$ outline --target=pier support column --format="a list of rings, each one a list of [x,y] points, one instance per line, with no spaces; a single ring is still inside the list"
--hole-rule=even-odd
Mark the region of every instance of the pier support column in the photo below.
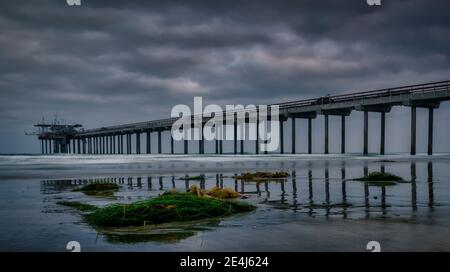
[[[106,147],[105,150],[105,154],[110,154],[111,152],[111,140],[110,136],[106,135],[105,138],[105,143]]]
[[[162,144],[161,146],[162,138],[161,140],[162,135],[161,134],[161,130],[158,130],[158,154],[161,154],[162,150]]]
[[[111,136],[113,141],[113,154],[116,154],[116,135],[112,135],[114,136]]]
[[[120,139],[121,135],[119,133],[117,136],[117,154],[120,154],[120,142],[121,144]]]
[[[234,140],[234,154],[237,154],[237,113],[234,113],[234,124],[233,122],[234,130],[234,134],[233,132]]]
[[[81,154],[81,140],[79,137],[77,140],[77,153],[80,154]]]
[[[41,154],[44,154],[44,140],[41,139],[40,141],[41,147]]]
[[[345,115],[341,115],[341,154],[345,154],[346,150],[346,117]]]
[[[413,106],[411,108],[411,150],[410,154],[413,155],[417,154],[416,153],[416,108],[417,107]]]
[[[225,138],[226,133],[225,128],[226,122],[225,124],[225,119],[224,117],[226,116],[223,116],[222,120],[222,124],[220,128],[220,134],[219,149],[219,153],[222,154],[223,154],[223,141]]]
[[[129,154],[132,154],[132,135],[130,132],[129,137]]]
[[[292,150],[292,154],[295,154],[296,152],[296,120],[293,116],[291,119],[292,123],[291,129],[292,133],[291,138]]]
[[[100,136],[98,138],[98,143],[99,147],[98,154],[102,154],[103,153],[102,150],[103,150],[102,145],[103,147],[102,142],[102,138],[104,137]]]
[[[364,137],[363,144],[363,153],[364,155],[368,155],[368,112],[366,109],[364,112],[364,134],[363,139]]]
[[[98,150],[97,154],[101,154],[102,148],[101,149],[102,145],[102,140],[101,142],[102,138],[103,137],[99,136],[97,137],[98,141]]]
[[[282,120],[279,121],[280,127],[279,125],[280,129],[279,133],[280,141],[280,154],[284,154],[284,121]]]
[[[72,139],[72,153],[76,154],[74,153],[76,153],[75,143],[75,139]]]
[[[204,140],[203,135],[204,125],[203,121],[200,125],[199,132],[199,154],[204,154]]]
[[[103,136],[103,154],[107,154],[107,136]]]
[[[310,118],[308,118],[308,154],[312,154],[312,119]]]
[[[257,116],[256,119],[256,134],[255,149],[255,153],[258,154],[259,154],[259,116]]]
[[[324,152],[325,154],[329,154],[329,140],[328,136],[329,132],[329,119],[327,114],[325,114],[324,117],[324,134],[325,147]]]
[[[124,150],[123,152],[123,136],[125,135],[121,134],[119,136],[119,154],[123,154]]]
[[[244,153],[244,147],[245,131],[245,118],[244,121],[241,126],[240,133],[241,137],[240,142],[240,154],[243,155]]]
[[[380,131],[381,135],[380,136],[380,155],[384,155],[385,153],[385,112],[381,112],[381,126]]]
[[[146,152],[147,154],[151,154],[151,133],[152,132],[148,131],[146,133]]]
[[[130,135],[128,132],[126,135],[126,152],[127,154],[131,154],[131,142]]]
[[[171,131],[169,131],[170,142],[171,150],[171,154],[174,154],[174,139],[173,139]]]
[[[140,154],[140,134],[138,131],[136,134],[136,154]]]
[[[86,154],[86,138],[83,137],[82,140],[82,150],[83,154]]]
[[[114,153],[113,149],[114,145],[113,141],[114,137],[115,136],[111,135],[109,136],[110,146],[109,152],[110,154],[114,154]]]
[[[108,136],[104,135],[106,136],[103,136],[103,154],[108,154]]]
[[[433,153],[433,133],[434,113],[434,109],[430,107],[428,110],[429,110],[428,115],[429,119],[428,117],[428,155],[432,155]]]

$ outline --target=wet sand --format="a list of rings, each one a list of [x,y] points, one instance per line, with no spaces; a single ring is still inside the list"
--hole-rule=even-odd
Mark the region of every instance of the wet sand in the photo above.
[[[380,157],[297,155],[194,156],[141,155],[123,156],[0,156],[0,251],[64,251],[68,241],[79,241],[83,251],[366,251],[366,243],[372,240],[380,242],[382,251],[450,251],[450,156],[446,154],[429,157],[420,155],[415,157],[400,154]],[[193,184],[206,188],[216,186],[233,188],[247,197],[246,201],[257,205],[257,211],[214,220],[208,220],[187,224],[163,226],[157,229],[105,230],[95,229],[83,222],[80,212],[55,204],[62,200],[73,200],[101,206],[117,202],[132,202],[155,196],[167,190],[174,188],[182,191]],[[80,192],[72,192],[73,188],[94,181],[116,182],[122,186],[114,198],[87,196]],[[283,170],[292,174],[285,182],[265,182],[259,183],[235,181],[231,176],[247,171],[276,171]],[[404,178],[408,182],[392,186],[367,186],[362,182],[351,180],[369,172],[381,170],[391,172]],[[179,180],[181,176],[206,174],[205,182]]]

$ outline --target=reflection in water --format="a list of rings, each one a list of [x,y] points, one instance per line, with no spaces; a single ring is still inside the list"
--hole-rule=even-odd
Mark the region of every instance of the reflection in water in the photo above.
[[[107,241],[113,244],[119,244],[121,243],[132,244],[148,242],[156,242],[171,243],[175,243],[195,235],[197,232],[191,232],[182,231],[178,232],[174,232],[155,234],[133,234],[135,233],[128,234],[124,234],[118,235],[119,234],[114,234],[102,233],[106,236]]]
[[[234,186],[235,190],[246,196],[248,200],[258,205],[269,205],[276,208],[291,209],[313,217],[320,215],[347,218],[375,218],[381,214],[385,219],[401,212],[405,216],[415,218],[414,212],[418,211],[420,207],[428,207],[432,210],[435,205],[435,200],[433,178],[433,163],[420,164],[427,167],[426,177],[422,177],[422,184],[417,176],[417,162],[410,162],[410,177],[403,177],[407,182],[392,186],[371,187],[366,183],[351,180],[360,176],[361,167],[348,166],[344,160],[340,165],[330,167],[326,162],[323,168],[318,168],[310,163],[306,169],[291,169],[289,178],[282,181],[247,182],[235,180],[231,173],[221,173],[205,174],[205,180],[187,180],[181,181],[179,176],[136,176],[65,180],[45,180],[41,182],[41,193],[46,194],[52,194],[64,192],[71,192],[75,187],[94,182],[114,182],[122,185],[116,201],[131,202],[147,197],[154,197],[166,190],[175,189],[182,191],[189,189],[190,183],[199,184],[200,188],[207,189],[217,186],[221,188]],[[183,228],[179,231],[163,233],[125,233],[109,232],[105,234],[108,240],[113,243],[131,243],[143,241],[162,241],[173,242],[195,235],[195,230]],[[403,197],[410,198],[410,214],[406,213],[397,200]],[[362,171],[366,176],[369,172],[368,163],[364,163]],[[156,190],[152,185],[153,178],[159,182]],[[385,171],[385,164],[383,161],[380,165],[380,171]],[[428,198],[421,201],[417,198],[422,195]],[[147,179],[146,185],[141,180]],[[320,185],[324,181],[324,188]],[[425,192],[418,194],[418,190]],[[301,199],[307,200],[302,203]]]
[[[175,243],[187,238],[194,236],[199,231],[206,231],[218,227],[221,221],[220,219],[208,219],[201,221],[167,223],[154,226],[133,227],[115,228],[96,228],[97,231],[106,237],[107,241],[114,244],[123,243],[131,244],[147,242]]]

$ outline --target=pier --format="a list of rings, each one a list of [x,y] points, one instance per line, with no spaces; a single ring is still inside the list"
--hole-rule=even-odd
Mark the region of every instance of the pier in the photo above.
[[[428,145],[427,150],[429,155],[433,155],[433,122],[434,110],[439,108],[441,102],[450,100],[450,81],[436,82],[352,93],[279,103],[271,105],[279,105],[280,134],[280,153],[296,153],[296,137],[307,137],[308,153],[312,154],[312,122],[320,115],[324,115],[324,153],[329,154],[329,116],[340,116],[341,134],[341,145],[340,150],[343,155],[346,151],[346,135],[345,130],[347,117],[354,111],[362,111],[364,124],[362,130],[363,144],[361,148],[364,155],[368,155],[369,137],[369,112],[379,113],[380,117],[380,147],[379,154],[385,154],[386,116],[394,106],[410,107],[411,112],[410,151],[411,155],[416,155],[416,108],[428,108]],[[167,134],[170,139],[170,151],[165,153],[175,154],[174,141],[170,133],[172,125],[179,118],[168,118],[156,120],[90,129],[82,129],[80,124],[69,125],[49,124],[35,124],[41,130],[37,133],[41,146],[41,154],[65,153],[78,154],[152,154],[151,137],[157,137],[156,152],[162,154],[162,137]],[[234,154],[244,154],[244,140],[237,140],[237,118],[234,116]],[[308,119],[308,129],[305,135],[297,135],[295,124],[297,119]],[[223,154],[222,140],[216,138],[214,154]],[[284,132],[284,125],[289,119],[292,123],[292,134],[287,136]],[[291,137],[292,149],[288,152],[284,147],[284,141],[285,137]],[[205,140],[200,139],[198,153],[205,154]],[[188,155],[188,140],[184,140],[183,153]],[[259,138],[257,136],[255,153],[259,154],[258,144]],[[141,134],[145,134],[145,149],[141,139]],[[207,122],[209,118],[202,118],[202,127]],[[246,115],[244,125],[251,119]],[[133,137],[135,145],[132,151]],[[256,121],[256,128],[260,123]],[[219,129],[223,134],[223,129]]]

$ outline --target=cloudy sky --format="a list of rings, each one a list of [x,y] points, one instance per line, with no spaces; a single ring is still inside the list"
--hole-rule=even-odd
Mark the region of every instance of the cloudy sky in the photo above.
[[[202,96],[205,103],[230,104],[261,104],[333,94],[367,90],[385,87],[450,79],[450,5],[447,0],[383,0],[381,8],[368,6],[365,0],[285,1],[220,0],[190,1],[116,1],[82,0],[81,7],[69,7],[64,0],[2,0],[0,7],[0,153],[39,152],[39,147],[35,137],[24,136],[24,131],[33,131],[32,124],[44,117],[50,120],[55,114],[68,122],[78,122],[89,128],[169,117],[172,106],[180,103],[192,105],[193,96]],[[400,152],[409,146],[404,139],[408,134],[408,109],[396,108],[388,118],[387,149]],[[448,126],[449,108],[444,103],[436,113],[436,146],[442,151],[450,151]],[[359,112],[350,117],[349,129],[359,136],[362,119]],[[349,140],[350,150],[360,151],[360,137],[355,137],[355,141]],[[419,128],[419,152],[423,150],[425,138]],[[419,110],[419,127],[426,119],[426,114]],[[371,140],[371,149],[376,152],[377,142],[375,134]],[[371,113],[371,127],[377,124],[378,116]],[[340,150],[334,143],[340,139],[332,139],[332,150]],[[319,118],[316,127],[318,138],[321,131]]]

